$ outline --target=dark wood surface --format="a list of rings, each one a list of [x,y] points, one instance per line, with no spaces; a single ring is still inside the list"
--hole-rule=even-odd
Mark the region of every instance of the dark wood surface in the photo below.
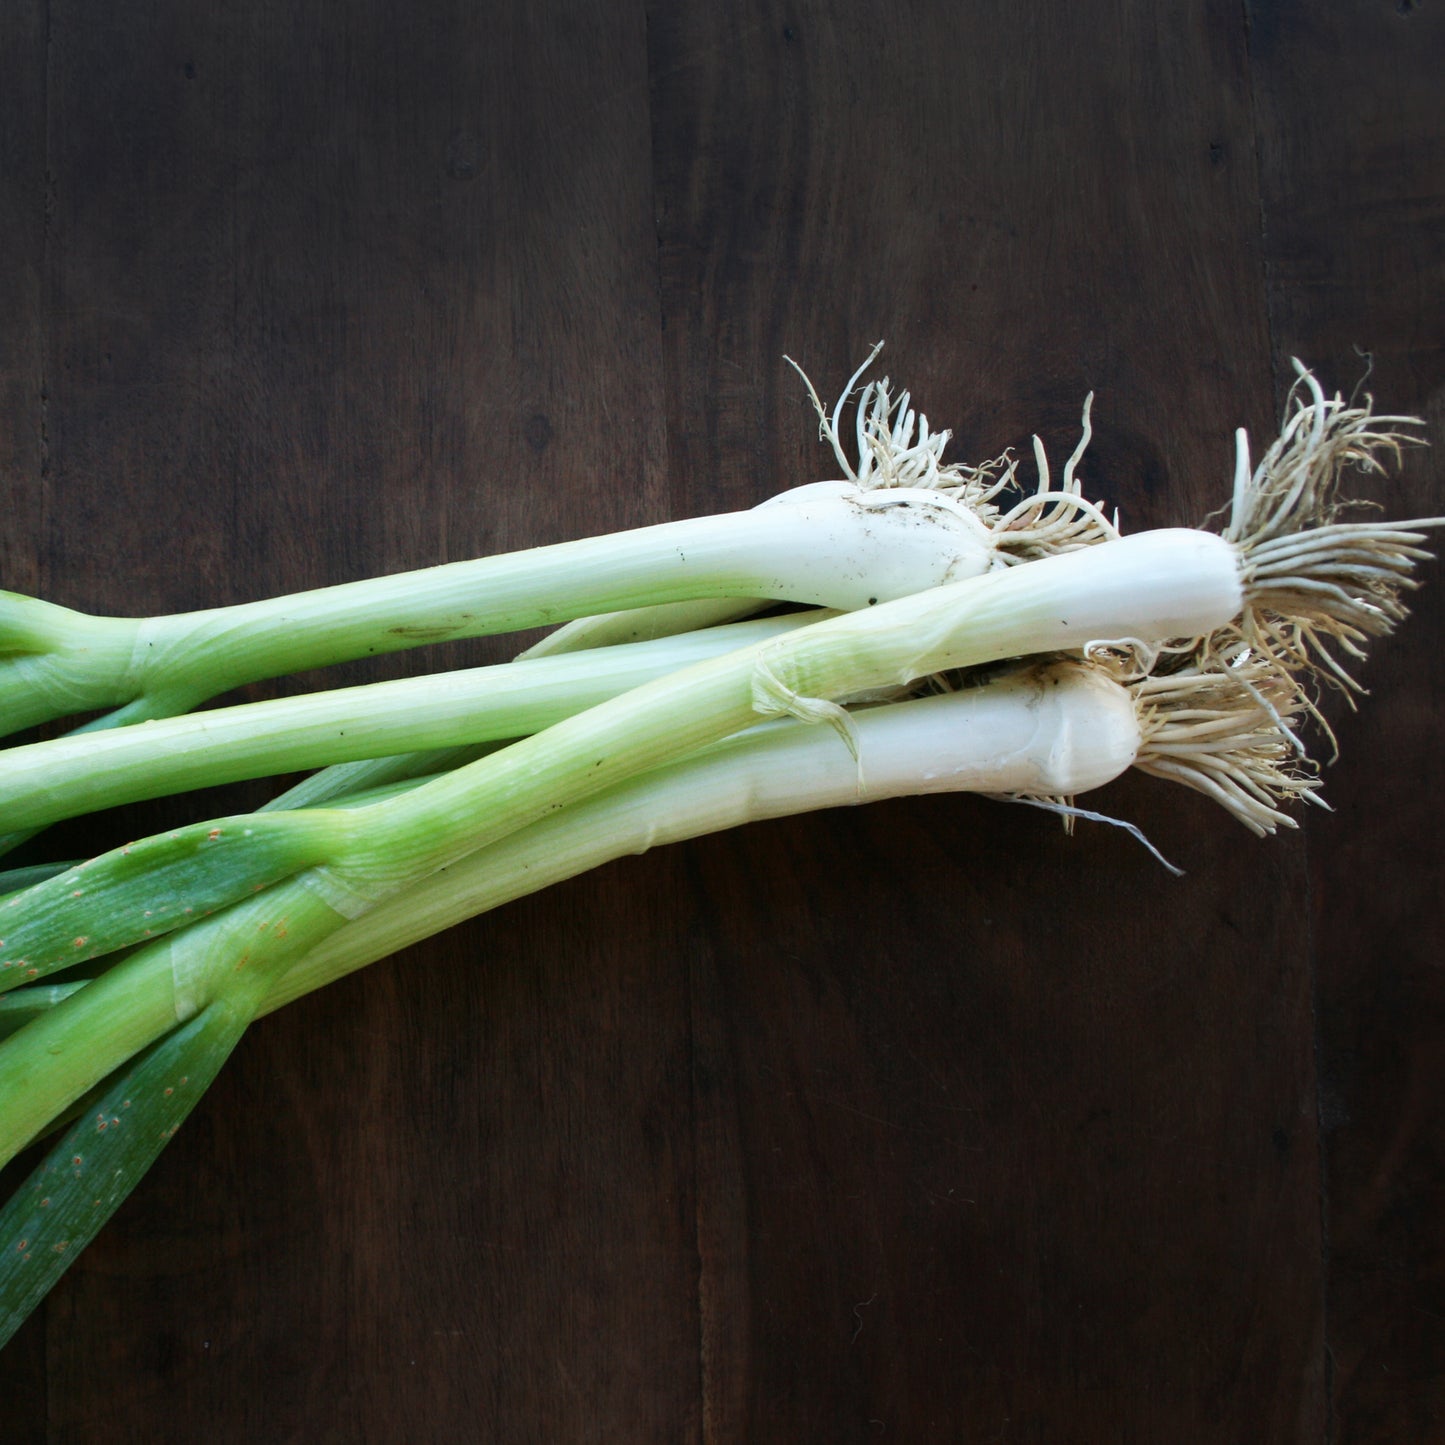
[[[1438,923],[1442,576],[1431,566],[1413,618],[1371,661],[1358,714],[1330,701],[1343,755],[1327,776],[1335,813],[1260,843],[1202,799],[1138,778],[1101,797],[1188,871],[1175,881],[1123,834],[978,800],[926,800],[771,824],[626,861],[456,930],[259,1023],[150,1176],[4,1354],[4,1441],[1411,1442],[1445,1438],[1445,982]],[[785,352],[832,394],[881,335],[888,369],[973,459],[1042,437],[1062,460],[1092,388],[1096,432],[1084,474],[1132,528],[1200,520],[1227,497],[1235,425],[1269,436],[1297,354],[1346,392],[1363,376],[1383,407],[1445,421],[1445,12],[1421,0],[1073,5],[647,4],[104,6],[21,0],[0,20],[1,583],[80,608],[137,614],[208,605],[751,503],[832,470]],[[268,795],[255,784],[66,826],[37,847],[69,854]],[[352,681],[510,655],[506,638],[338,668],[304,682]],[[1372,491],[1399,515],[1445,511],[1438,449]]]

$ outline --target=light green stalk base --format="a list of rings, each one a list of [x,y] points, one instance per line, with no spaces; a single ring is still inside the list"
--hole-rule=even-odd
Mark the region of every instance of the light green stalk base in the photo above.
[[[416,750],[433,750],[527,735],[668,672],[783,633],[831,614],[809,612],[626,646],[297,696],[154,721],[146,726],[75,735],[0,752],[0,823],[11,829],[39,828],[64,818],[140,800],[245,779]]]
[[[705,598],[686,602],[668,603],[575,619],[549,634],[518,655],[518,660],[554,656],[592,649],[654,640],[741,621],[773,604],[766,598]]]

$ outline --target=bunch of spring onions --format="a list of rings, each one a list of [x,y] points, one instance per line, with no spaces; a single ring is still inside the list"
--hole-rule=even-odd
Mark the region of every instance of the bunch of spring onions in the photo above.
[[[883,382],[862,389],[853,458],[841,443],[842,404],[819,418],[845,479],[800,487],[756,509],[237,607],[144,621],[86,617],[26,598],[0,599],[6,729],[108,707],[98,727],[0,754],[0,826],[14,838],[86,809],[248,776],[323,768],[259,813],[203,821],[55,871],[0,898],[0,1162],[60,1129],[31,1178],[0,1212],[0,1343],[11,1334],[157,1156],[253,1018],[449,924],[626,853],[763,817],[911,793],[969,790],[1033,801],[1074,816],[1077,798],[1134,766],[1208,794],[1259,834],[1290,824],[1289,801],[1315,798],[1316,780],[1298,735],[1318,672],[1351,685],[1332,648],[1351,656],[1396,623],[1430,524],[1341,520],[1338,481],[1348,466],[1377,467],[1409,423],[1327,397],[1303,367],[1282,433],[1253,468],[1242,432],[1229,522],[1222,535],[1179,528],[1123,537],[1076,480],[1089,425],[1055,489],[1040,446],[1038,490],[1006,508],[1014,464],[943,464],[946,440]],[[542,646],[508,666],[179,716],[235,683],[370,652],[572,618]],[[819,609],[739,621],[779,600]]]

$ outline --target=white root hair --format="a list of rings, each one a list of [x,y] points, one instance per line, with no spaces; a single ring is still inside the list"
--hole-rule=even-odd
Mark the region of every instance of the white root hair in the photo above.
[[[1416,417],[1374,415],[1369,397],[1356,407],[1337,394],[1328,399],[1314,376],[1296,359],[1297,378],[1281,433],[1251,471],[1247,433],[1236,432],[1237,456],[1233,501],[1224,536],[1239,547],[1247,606],[1239,629],[1243,643],[1286,673],[1310,674],[1336,684],[1348,694],[1362,690],[1328,644],[1350,659],[1363,660],[1366,640],[1389,633],[1407,613],[1401,595],[1418,585],[1411,575],[1416,564],[1428,558],[1426,529],[1445,524],[1445,517],[1394,523],[1377,519],[1341,520],[1356,504],[1342,497],[1339,484],[1347,468],[1383,473],[1383,458],[1398,458],[1403,445],[1419,440],[1396,429],[1422,425]]]
[[[1119,828],[1134,838],[1175,878],[1184,876],[1184,870],[1171,863],[1137,825],[1104,813],[1078,806],[1072,797],[1015,793],[986,795],[997,801],[1015,803],[1038,808],[1055,814],[1063,819],[1065,832],[1071,837],[1075,831],[1075,824],[1079,818]]]
[[[1411,573],[1425,559],[1429,529],[1445,525],[1442,516],[1398,523],[1349,515],[1361,505],[1342,497],[1341,480],[1349,468],[1379,474],[1415,437],[1400,429],[1422,425],[1416,417],[1374,415],[1372,401],[1327,397],[1316,378],[1298,361],[1281,433],[1252,468],[1246,431],[1237,431],[1233,496],[1223,536],[1237,547],[1246,607],[1235,625],[1210,636],[1149,645],[1128,637],[1092,643],[1085,654],[1134,690],[1144,739],[1136,767],[1210,795],[1257,835],[1298,824],[1283,808],[1297,798],[1323,807],[1317,771],[1297,733],[1302,719],[1313,717],[1333,744],[1333,736],[1310,691],[1318,681],[1332,683],[1348,695],[1361,691],[1345,662],[1364,659],[1368,639],[1389,633],[1406,614],[1403,596],[1418,585]],[[850,380],[830,415],[796,362],[826,439],[849,480],[863,487],[933,487],[972,509],[991,531],[999,566],[1117,538],[1118,522],[1085,498],[1076,472],[1091,438],[1092,392],[1084,403],[1080,438],[1055,488],[1042,442],[1035,436],[1036,491],[1006,510],[1000,496],[1016,483],[1017,461],[1008,453],[977,466],[942,461],[951,433],[932,430],[906,390],[894,396],[887,379],[864,385],[858,395],[854,463],[841,442],[842,413],[883,346],[879,342]],[[1071,818],[1081,815],[1071,798],[1019,798]],[[969,679],[950,675],[921,685],[936,688],[968,685]]]
[[[926,416],[914,408],[909,390],[894,395],[888,377],[864,385],[858,396],[854,429],[856,461],[850,457],[842,441],[842,415],[862,378],[884,347],[880,340],[849,380],[830,415],[807,375],[790,356],[785,358],[802,380],[818,418],[820,439],[828,442],[846,479],[863,488],[905,487],[936,490],[974,511],[993,537],[997,565],[1007,565],[1118,538],[1117,522],[1109,519],[1100,506],[1085,499],[1075,472],[1091,437],[1092,392],[1084,403],[1081,439],[1066,465],[1059,489],[1053,489],[1042,442],[1033,438],[1039,479],[1036,491],[1006,512],[998,499],[1017,484],[1018,461],[1008,452],[978,464],[942,461],[953,433],[931,430]]]
[[[1093,647],[1085,658],[1131,691],[1138,716],[1141,741],[1133,766],[1143,772],[1180,783],[1213,799],[1260,837],[1299,824],[1284,808],[1298,799],[1324,807],[1316,765],[1305,755],[1292,726],[1311,708],[1296,679],[1230,633],[1213,636],[1184,654],[1176,649],[1158,650],[1125,640]],[[1018,797],[1062,814],[1071,832],[1073,816],[1095,816],[1077,809],[1073,798]]]
[[[1233,636],[1210,638],[1188,662],[1167,661],[1163,670],[1130,681],[1139,714],[1142,742],[1134,765],[1144,772],[1184,784],[1213,798],[1258,836],[1298,824],[1282,807],[1297,798],[1324,807],[1315,766],[1303,753],[1292,726],[1308,705],[1295,678]]]

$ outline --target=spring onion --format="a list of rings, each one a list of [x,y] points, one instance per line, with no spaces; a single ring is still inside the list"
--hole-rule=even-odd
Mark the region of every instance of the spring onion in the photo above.
[[[0,1125],[1,1159],[128,1056],[233,988],[238,958],[248,977],[278,978],[300,955],[386,897],[546,814],[738,731],[762,714],[832,722],[848,737],[850,724],[835,700],[869,688],[907,684],[926,675],[1024,654],[1078,648],[1102,639],[1132,638],[1146,646],[1219,632],[1243,614],[1246,630],[1281,645],[1289,639],[1272,624],[1245,611],[1251,548],[1212,534],[1170,528],[960,582],[818,623],[655,680],[413,791],[356,810],[316,809],[201,824],[103,857],[10,899],[0,911],[5,936],[0,971],[17,984],[187,922],[187,910],[221,910],[138,952],[0,1047],[0,1096],[13,1101]],[[30,1088],[36,1065],[72,1026],[72,1015],[89,1034],[89,1050],[61,1050],[44,1089]],[[1370,535],[1384,556],[1394,535],[1373,524]],[[1270,573],[1274,603],[1288,595],[1284,575]],[[1341,537],[1319,551],[1333,559],[1352,543]]]
[[[1291,798],[1315,798],[1316,778],[1298,759],[1274,720],[1280,712],[1292,716],[1298,702],[1267,668],[1242,655],[1223,667],[1190,665],[1121,682],[1102,666],[1067,660],[1013,671],[979,685],[871,707],[850,714],[856,757],[834,730],[783,719],[764,724],[533,823],[386,900],[358,922],[347,924],[285,973],[261,1007],[265,1013],[472,916],[620,857],[744,824],[825,808],[952,791],[1061,802],[1103,786],[1131,767],[1184,784],[1216,800],[1257,835],[1298,825],[1280,805]]]
[[[819,606],[858,608],[987,569],[993,553],[986,529],[970,511],[939,494],[899,490],[887,493],[809,488],[760,508],[458,563],[225,608],[138,620],[94,617],[12,594],[0,594],[0,733],[93,709],[118,708],[112,722],[128,722],[173,715],[245,682],[425,643],[543,625],[590,611],[741,590]]]
[[[216,820],[128,846],[8,897],[0,908],[0,987],[25,985],[78,962],[139,945],[95,979],[41,1011],[0,1045],[0,1159],[5,1159],[83,1097],[97,1101],[96,1132],[105,1133],[133,1103],[151,1131],[110,1178],[132,1182],[178,1121],[172,1078],[207,1078],[281,981],[321,946],[437,877],[528,829],[571,817],[641,774],[670,767],[769,716],[828,723],[867,782],[862,721],[839,703],[871,690],[907,686],[926,676],[1027,654],[1070,650],[1144,657],[1159,665],[1146,695],[1157,713],[1183,685],[1179,657],[1228,675],[1275,732],[1264,763],[1241,772],[1219,762],[1235,746],[1226,721],[1185,706],[1151,754],[1154,771],[1184,775],[1266,830],[1278,817],[1272,775],[1302,692],[1294,671],[1322,667],[1349,683],[1328,645],[1352,653],[1403,615],[1399,595],[1422,552],[1424,523],[1338,522],[1335,484],[1345,464],[1368,464],[1395,439],[1304,375],[1283,433],[1254,470],[1241,433],[1233,510],[1224,536],[1171,528],[1057,553],[1020,568],[1002,567],[778,635],[656,679],[428,782],[364,803]],[[27,1196],[12,1221],[30,1232],[41,1207]],[[33,1242],[27,1231],[13,1253],[28,1266]]]

